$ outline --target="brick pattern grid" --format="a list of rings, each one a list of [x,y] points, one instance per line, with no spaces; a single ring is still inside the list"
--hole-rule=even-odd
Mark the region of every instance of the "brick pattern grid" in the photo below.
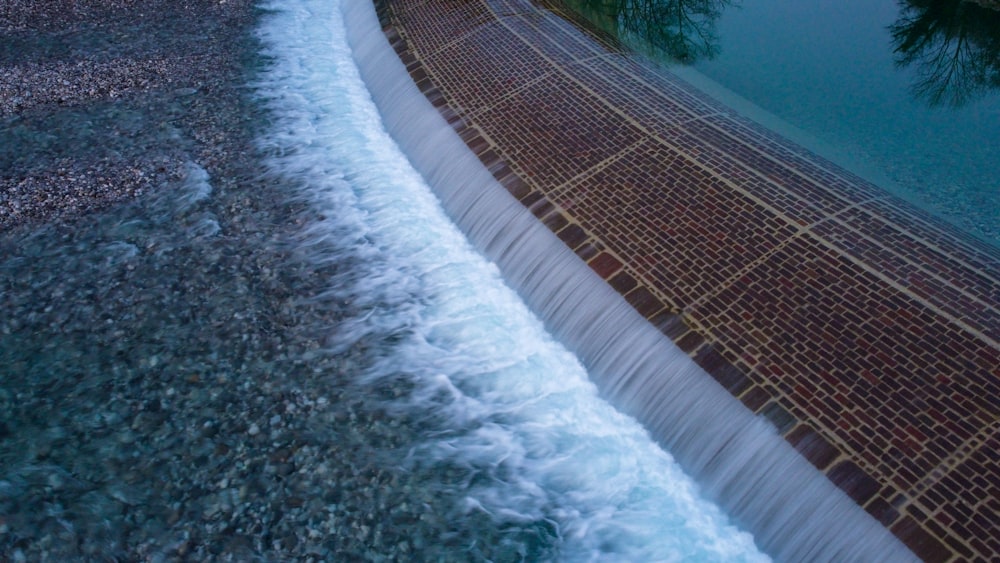
[[[771,419],[794,447],[926,560],[986,560],[1000,556],[1000,290],[1000,253],[886,194],[856,176],[722,106],[675,77],[616,50],[616,46],[525,0],[388,0],[387,33],[417,83],[503,184],[631,303],[750,408]]]

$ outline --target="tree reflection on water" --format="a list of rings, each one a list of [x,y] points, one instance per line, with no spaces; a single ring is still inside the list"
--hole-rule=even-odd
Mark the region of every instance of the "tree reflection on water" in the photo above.
[[[898,0],[899,16],[889,28],[897,66],[914,68],[915,78],[912,87],[914,95],[925,100],[933,106],[943,105],[962,106],[991,89],[1000,87],[1000,9],[981,6],[989,0]],[[720,51],[716,22],[735,0],[542,0],[545,4],[581,17],[631,48],[666,56],[685,64],[715,57]]]
[[[916,74],[913,90],[915,94],[935,106],[944,104],[961,106],[993,88],[1000,87],[1000,12],[965,0],[901,0],[900,5],[900,17],[889,29],[892,36],[896,63],[899,67],[914,67]]]
[[[711,59],[719,53],[716,22],[726,8],[732,4],[732,0],[550,0],[551,4],[567,8],[633,48],[650,48],[686,65],[703,58]]]

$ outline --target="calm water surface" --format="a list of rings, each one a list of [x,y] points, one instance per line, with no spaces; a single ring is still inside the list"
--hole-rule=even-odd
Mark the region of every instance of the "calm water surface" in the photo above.
[[[1000,243],[1000,162],[995,157],[1000,147],[1000,92],[1000,12],[959,0],[847,0],[835,3],[788,0],[574,0],[573,6],[635,48],[685,62],[704,76],[818,141],[807,144],[918,206],[995,245]]]

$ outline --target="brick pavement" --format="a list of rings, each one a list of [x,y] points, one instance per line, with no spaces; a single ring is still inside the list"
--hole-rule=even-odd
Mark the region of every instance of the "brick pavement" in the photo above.
[[[1000,324],[1000,252],[915,209],[851,173],[739,115],[674,76],[626,54],[608,40],[528,0],[380,0],[385,32],[417,84],[501,183],[636,308],[749,408],[773,421],[790,444],[926,561],[995,560],[1000,556]]]

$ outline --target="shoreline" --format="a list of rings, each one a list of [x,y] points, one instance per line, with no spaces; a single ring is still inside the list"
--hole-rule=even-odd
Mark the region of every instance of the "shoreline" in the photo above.
[[[351,378],[366,361],[362,344],[335,355],[322,353],[331,330],[356,311],[328,296],[329,285],[351,262],[320,260],[299,248],[326,249],[326,241],[309,239],[302,229],[320,220],[295,182],[268,168],[258,129],[267,123],[267,109],[251,89],[259,11],[243,0],[180,2],[91,1],[68,7],[53,2],[0,2],[0,28],[14,48],[0,51],[0,69],[18,68],[0,80],[0,130],[0,432],[0,559],[7,561],[114,559],[170,561],[328,560],[337,555],[365,557],[376,551],[401,557],[416,547],[388,529],[377,541],[372,533],[395,521],[420,522],[424,498],[405,505],[407,478],[388,471],[394,440],[405,440],[374,403],[351,389]],[[24,98],[24,88],[55,85],[37,97]]]
[[[975,480],[996,488],[1000,469],[991,459],[997,437],[993,414],[1000,354],[1000,255],[996,249],[908,205],[862,179],[745,118],[670,74],[661,74],[548,11],[520,0],[483,0],[456,7],[441,2],[380,2],[383,29],[417,86],[499,182],[643,316],[698,363],[751,412],[770,421],[791,447],[920,557],[933,562],[1000,552],[987,530],[1000,516],[999,507],[981,502]],[[670,402],[667,392],[634,415],[645,422],[658,419],[657,401]]]
[[[255,10],[248,0],[191,3],[185,7],[169,2],[138,3],[130,0],[93,0],[68,7],[40,1],[0,3],[0,30],[6,47],[0,52],[0,208],[0,230],[24,224],[39,225],[53,219],[70,220],[126,202],[182,178],[185,161],[196,161],[213,175],[223,177],[234,158],[246,153],[249,140],[248,117],[242,114],[246,91],[228,85],[242,76],[242,58],[248,56]]]
[[[337,391],[361,353],[335,359],[319,357],[319,330],[337,324],[343,303],[305,303],[300,294],[323,295],[322,278],[345,266],[318,266],[290,250],[298,227],[314,218],[301,202],[289,201],[259,162],[253,107],[243,71],[256,10],[246,1],[192,2],[190,10],[169,3],[99,0],[75,4],[73,11],[47,2],[0,2],[0,32],[13,39],[0,55],[0,306],[10,316],[0,319],[0,364],[11,370],[0,384],[0,462],[10,470],[0,486],[0,555],[12,560],[93,556],[109,550],[141,557],[212,559],[225,554],[315,557],[332,551],[313,534],[336,536],[345,553],[366,556],[375,519],[421,517],[417,508],[347,506],[339,522],[325,521],[321,475],[352,487],[391,491],[404,484],[363,459],[368,444],[348,440],[355,417],[388,442],[395,439],[375,408],[356,406]],[[713,374],[776,423],[788,424],[789,405],[746,393],[746,379],[675,316],[660,316],[658,328],[674,337],[688,335],[688,350],[716,368]],[[798,424],[787,439],[814,462],[827,459],[833,439]],[[576,246],[598,272],[627,284],[623,265],[606,248]],[[901,533],[922,541],[913,497],[898,506],[867,504],[884,518],[907,514]],[[984,430],[955,463],[973,458],[997,439]],[[561,224],[548,198],[530,202],[550,227]],[[840,477],[855,492],[870,484],[847,470]],[[390,548],[403,558],[413,546],[393,537]],[[636,309],[650,307],[646,294],[630,293]],[[332,469],[325,462],[339,455],[351,461]],[[343,432],[342,436],[318,436],[317,427]],[[24,96],[39,84],[45,92]],[[243,378],[261,385],[248,389]]]

